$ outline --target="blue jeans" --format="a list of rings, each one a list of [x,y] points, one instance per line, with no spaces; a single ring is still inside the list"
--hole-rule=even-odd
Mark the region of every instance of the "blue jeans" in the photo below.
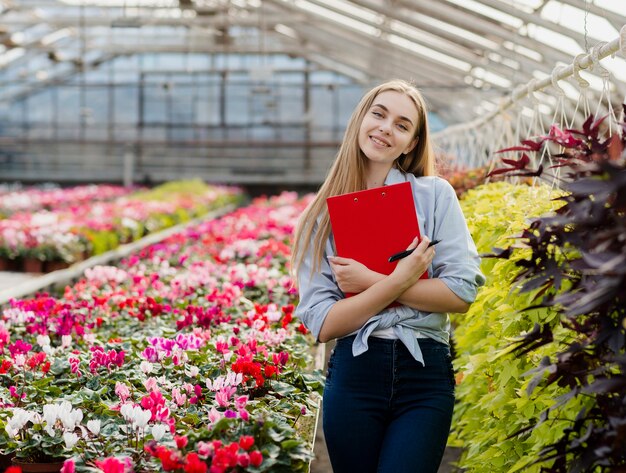
[[[323,428],[330,459],[334,473],[437,473],[449,434],[454,402],[454,379],[449,346],[430,339],[418,339],[427,366],[422,365],[413,358],[401,341],[369,337],[369,350],[355,358],[352,354],[353,336],[339,339],[330,357],[323,400]]]

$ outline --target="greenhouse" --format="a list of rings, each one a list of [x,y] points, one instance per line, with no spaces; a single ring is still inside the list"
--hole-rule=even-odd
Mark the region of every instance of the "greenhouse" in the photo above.
[[[192,473],[263,472],[616,473],[626,471],[626,10],[624,0],[0,0],[0,472],[118,473],[164,471]]]

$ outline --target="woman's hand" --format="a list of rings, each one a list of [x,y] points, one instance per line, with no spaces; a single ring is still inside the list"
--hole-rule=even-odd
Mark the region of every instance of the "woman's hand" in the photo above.
[[[353,259],[340,257],[336,256],[328,257],[328,259],[338,285],[342,292],[347,293],[361,293],[367,289],[376,282],[375,273],[367,268],[366,266]]]
[[[416,237],[407,248],[407,250],[415,248],[414,252],[400,260],[391,275],[396,278],[404,285],[406,285],[405,289],[407,289],[417,282],[430,265],[435,255],[435,246],[428,247],[430,240],[424,237],[418,246]]]

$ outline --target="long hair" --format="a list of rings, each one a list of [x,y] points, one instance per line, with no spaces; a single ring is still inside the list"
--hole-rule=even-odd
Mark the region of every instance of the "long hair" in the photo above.
[[[412,100],[418,112],[418,118],[413,139],[418,138],[417,144],[411,152],[400,155],[393,165],[405,173],[411,173],[417,176],[435,175],[434,152],[429,136],[426,104],[419,90],[411,83],[401,80],[391,80],[372,89],[365,94],[353,112],[348,123],[342,143],[331,168],[316,196],[303,213],[296,228],[291,260],[291,273],[295,276],[299,271],[305,255],[313,244],[313,263],[311,268],[313,272],[319,271],[325,245],[331,231],[330,221],[326,203],[328,197],[366,189],[365,174],[366,158],[360,149],[358,142],[359,129],[366,114],[379,94],[388,91],[403,93]]]

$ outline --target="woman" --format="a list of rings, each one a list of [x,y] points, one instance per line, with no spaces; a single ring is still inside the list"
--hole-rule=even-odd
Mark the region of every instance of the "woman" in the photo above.
[[[407,82],[394,80],[374,88],[365,95],[351,116],[342,144],[327,178],[300,220],[296,233],[291,265],[298,281],[300,300],[296,313],[320,343],[338,339],[330,359],[323,401],[323,428],[334,473],[401,472],[413,473],[437,472],[449,433],[454,401],[454,381],[449,346],[449,312],[466,312],[484,278],[479,269],[479,259],[454,191],[446,181],[434,176],[434,155],[428,132],[426,105],[419,91]],[[335,255],[326,201],[327,197],[407,181],[411,182],[422,241],[414,240],[408,248],[416,251],[400,260],[390,276],[373,272],[357,261]],[[427,245],[433,239],[441,240],[436,247]],[[427,270],[429,279],[419,279]],[[357,293],[346,299],[343,293]],[[401,304],[387,308],[395,300]]]

